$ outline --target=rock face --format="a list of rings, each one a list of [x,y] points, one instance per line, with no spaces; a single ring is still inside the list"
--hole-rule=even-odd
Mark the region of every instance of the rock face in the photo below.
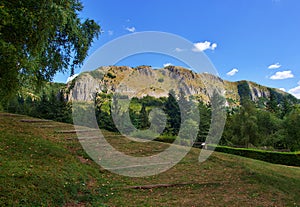
[[[208,103],[215,89],[221,92],[225,95],[229,106],[239,105],[241,97],[248,97],[253,101],[258,101],[262,99],[270,99],[271,93],[275,93],[279,96],[288,96],[294,98],[291,95],[277,89],[268,88],[252,82],[246,81],[231,82],[223,80],[216,76],[209,74],[198,74],[190,70],[180,67],[174,66],[170,66],[160,69],[153,69],[149,66],[141,66],[134,68],[123,66],[110,66],[106,67],[101,67],[94,71],[82,73],[72,81],[67,84],[67,99],[70,101],[93,101],[96,93],[118,93],[132,97],[142,97],[147,95],[157,97],[168,96],[168,92],[172,89],[178,94],[182,90],[186,96],[192,95],[202,100],[203,102]]]

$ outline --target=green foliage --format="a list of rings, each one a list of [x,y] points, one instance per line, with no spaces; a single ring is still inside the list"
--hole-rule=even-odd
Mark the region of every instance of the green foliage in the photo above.
[[[203,102],[199,102],[198,106],[199,110],[200,118],[199,131],[197,137],[197,142],[204,142],[208,134],[210,128],[211,120],[211,111],[209,107],[205,104]]]
[[[286,118],[284,123],[286,128],[287,135],[285,140],[287,145],[291,150],[291,151],[295,151],[300,150],[300,108],[298,107],[297,107],[293,109],[293,110]]]
[[[247,81],[240,81],[237,87],[238,87],[238,93],[240,97],[241,100],[240,101],[242,105],[244,102],[244,101],[251,100],[252,96],[251,98],[251,93],[249,85]]]
[[[16,113],[27,115],[40,118],[49,119],[62,122],[72,123],[72,118],[71,103],[66,101],[64,98],[64,91],[63,93],[64,84],[49,83],[44,86],[39,94],[33,94],[26,91],[16,96],[7,103],[6,107],[6,111]]]
[[[191,138],[193,137],[194,133],[198,131],[198,127],[199,127],[197,122],[191,119],[186,119],[182,125],[183,126],[180,132],[180,138],[181,138],[188,141],[192,142]]]
[[[264,161],[276,164],[280,164],[292,166],[300,166],[300,153],[294,153],[280,152],[266,151],[253,149],[239,148],[235,148],[224,146],[215,146],[209,145],[208,144],[207,149],[214,149],[215,151],[227,153],[241,156]]]
[[[141,129],[145,129],[149,128],[150,125],[149,120],[149,116],[147,110],[146,112],[146,108],[144,104],[142,104],[142,106],[141,110],[139,114],[139,127],[137,128]]]
[[[51,1],[42,0],[38,2],[31,0],[21,0],[17,1],[3,0],[0,4],[0,76],[1,87],[0,88],[0,101],[5,102],[23,86],[37,88],[45,82],[51,80],[57,71],[66,71],[70,65],[71,73],[72,76],[74,72],[74,67],[81,65],[87,55],[88,50],[94,38],[97,37],[100,31],[100,26],[92,20],[88,19],[84,20],[79,17],[79,13],[84,8],[79,0],[73,0]]]
[[[278,105],[276,95],[268,103],[266,108],[256,108],[252,101],[245,101],[241,108],[237,111],[228,115],[225,128],[221,142],[222,145],[245,147],[253,146],[258,147],[270,147],[274,149],[295,151],[300,149],[300,136],[298,132],[300,129],[299,106],[295,105],[286,97],[282,97],[282,100]]]
[[[173,143],[177,137],[176,136],[166,135],[160,135],[159,137],[155,138],[155,141],[158,141],[168,143]]]
[[[271,112],[266,108],[257,108],[253,102],[246,98],[240,108],[228,110],[227,118],[220,144],[229,146],[244,147],[268,148],[278,150],[298,150],[300,145],[299,143],[298,128],[300,122],[297,117],[300,112],[293,107],[292,102],[287,102],[286,107],[279,107],[278,113]],[[181,122],[190,121],[191,128],[182,129],[180,137],[184,140],[193,137],[190,133],[193,131],[197,119],[190,120],[186,120],[185,116],[191,113],[196,114],[192,112],[192,105],[186,99],[183,92],[179,93],[177,101],[174,91],[170,91],[168,98],[156,98],[148,96],[141,98],[132,98],[129,108],[124,110],[120,115],[122,118],[129,109],[130,120],[133,126],[138,129],[148,129],[149,127],[156,132],[161,131],[161,128],[165,127],[162,134],[156,140],[167,142],[173,142],[178,134],[180,127],[182,127]],[[212,141],[208,137],[214,137],[218,131],[210,130],[213,118],[211,106],[207,105],[200,101],[197,105],[199,114],[200,122],[198,125],[198,133],[196,142]],[[117,131],[113,120],[110,113],[111,107],[111,96],[107,94],[98,94],[97,113],[98,124],[102,128],[113,131]],[[224,101],[223,99],[213,101],[216,105],[214,110],[219,110],[223,111]],[[224,126],[216,125],[222,122],[214,121],[214,128],[219,129]],[[133,131],[127,123],[123,123],[123,128],[128,128],[127,132]],[[185,106],[179,111],[179,104]],[[278,114],[284,114],[283,118],[279,118]],[[192,102],[195,102],[192,97],[189,97]],[[153,110],[158,107],[163,110]],[[149,121],[157,124],[150,125]]]
[[[165,112],[167,115],[167,127],[165,131],[165,133],[172,135],[177,135],[179,131],[180,127],[181,119],[181,115],[179,106],[176,99],[176,95],[174,90],[171,90],[169,93],[167,100],[165,104],[165,109],[164,107]]]

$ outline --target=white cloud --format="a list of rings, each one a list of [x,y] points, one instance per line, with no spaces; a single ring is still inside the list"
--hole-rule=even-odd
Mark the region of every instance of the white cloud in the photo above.
[[[163,64],[164,67],[171,66],[173,64],[171,63],[167,63]]]
[[[288,92],[293,95],[299,99],[300,99],[300,85],[296,87],[289,90]]]
[[[225,73],[229,76],[234,76],[239,70],[235,68],[232,69],[232,70],[227,73]]]
[[[285,79],[292,78],[295,76],[293,75],[291,70],[287,70],[289,71],[281,71],[277,72],[273,75],[270,77],[270,79],[275,80],[280,80]]]
[[[175,51],[178,52],[182,52],[184,50],[180,48],[175,48]]]
[[[194,46],[193,51],[196,52],[204,51],[208,49],[213,50],[215,50],[217,46],[217,44],[216,43],[212,43],[208,41],[204,41],[206,42],[200,42],[194,43]]]
[[[110,30],[108,30],[108,35],[110,36],[114,34],[114,31]]]
[[[136,31],[136,28],[134,27],[126,27],[125,29],[130,32],[132,32],[132,33]]]
[[[286,92],[285,88],[279,88],[279,90]]]
[[[278,63],[274,63],[276,64],[272,64],[268,66],[268,69],[277,69],[281,67],[282,66]]]
[[[75,74],[72,76],[68,77],[67,81],[65,82],[67,83],[71,81],[79,75],[80,74]]]

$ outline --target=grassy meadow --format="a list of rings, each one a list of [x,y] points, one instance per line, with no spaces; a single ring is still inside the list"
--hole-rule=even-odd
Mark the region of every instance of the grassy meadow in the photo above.
[[[192,149],[188,155],[179,163],[168,171],[158,175],[139,178],[126,177],[111,173],[95,163],[86,154],[78,141],[72,125],[51,121],[47,121],[20,115],[0,113],[0,206],[300,206],[300,168],[274,164],[242,157],[216,152],[206,161],[202,163],[198,163],[199,149]],[[154,142],[146,143],[135,142],[112,132],[104,131],[105,137],[114,147],[127,154],[138,156],[147,156],[155,154],[168,147],[167,143]],[[70,130],[69,133],[61,133],[63,130]]]

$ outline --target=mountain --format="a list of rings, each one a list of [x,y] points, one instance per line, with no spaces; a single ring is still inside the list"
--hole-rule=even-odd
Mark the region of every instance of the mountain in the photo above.
[[[279,104],[285,97],[294,104],[300,101],[290,94],[275,88],[266,87],[253,82],[244,80],[235,82],[226,81],[216,76],[206,73],[197,73],[185,68],[177,66],[170,66],[159,69],[152,69],[151,66],[139,66],[134,68],[126,66],[103,66],[93,71],[85,72],[81,74],[67,84],[66,95],[67,100],[88,101],[92,101],[96,93],[102,92],[105,93],[118,93],[132,97],[139,97],[148,96],[159,97],[168,96],[168,92],[172,89],[178,94],[181,89],[185,95],[193,95],[208,104],[214,90],[217,89],[224,93],[229,106],[236,106],[240,105],[242,99],[247,98],[257,103],[262,102],[275,98]]]

